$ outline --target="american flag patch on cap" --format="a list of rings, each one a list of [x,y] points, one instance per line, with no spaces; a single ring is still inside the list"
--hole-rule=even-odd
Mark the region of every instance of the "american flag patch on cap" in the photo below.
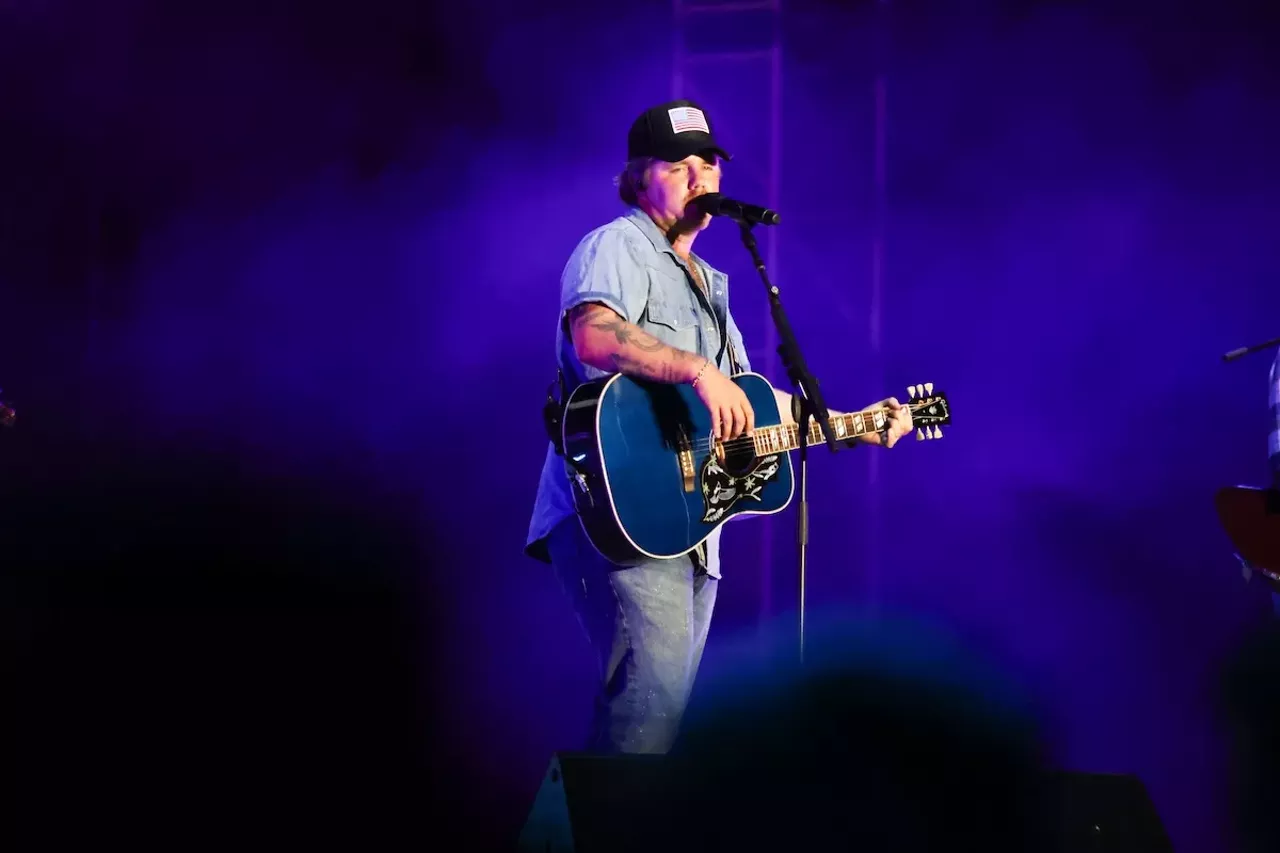
[[[699,131],[705,133],[710,133],[704,114],[700,109],[689,107],[676,107],[668,110],[673,132],[678,133],[693,131]]]

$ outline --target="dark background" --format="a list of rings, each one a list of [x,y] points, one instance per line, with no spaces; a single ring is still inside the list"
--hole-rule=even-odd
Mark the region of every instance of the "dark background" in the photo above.
[[[376,833],[407,845],[455,828],[482,844],[515,832],[552,751],[579,744],[592,682],[587,651],[548,570],[520,555],[545,442],[537,412],[550,377],[557,275],[577,239],[619,211],[611,185],[631,118],[670,95],[671,5],[651,0],[619,5],[339,3],[97,4],[67,1],[0,5],[0,383],[20,422],[0,436],[0,552],[7,754],[30,837],[117,837],[178,847],[250,828],[313,841]],[[1244,584],[1211,511],[1214,488],[1265,479],[1267,355],[1224,367],[1220,352],[1280,334],[1280,247],[1274,236],[1280,87],[1271,16],[1246,4],[792,2],[785,6],[777,282],[832,405],[851,409],[930,380],[951,394],[957,421],[943,442],[813,459],[810,601],[825,608],[903,614],[992,661],[1038,703],[1047,751],[1060,766],[1139,774],[1181,851],[1230,848],[1230,741],[1218,710],[1220,668],[1271,607],[1259,583]],[[785,618],[794,601],[790,512],[726,535],[726,571],[706,669],[721,672],[764,619]],[[726,192],[764,198],[765,78],[758,70],[719,69],[688,80],[739,155],[725,173]],[[714,228],[698,248],[734,281],[734,303],[755,365],[773,378],[764,299],[731,229]],[[877,215],[874,158],[877,127],[885,134],[887,207]],[[727,19],[692,31],[694,45],[755,32]],[[872,311],[872,255],[884,248],[883,311]],[[885,123],[876,121],[876,79],[887,93]]]

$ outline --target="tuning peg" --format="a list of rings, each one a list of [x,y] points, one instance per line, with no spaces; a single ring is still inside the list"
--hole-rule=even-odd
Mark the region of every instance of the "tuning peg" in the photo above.
[[[925,393],[928,394],[932,394],[934,385],[930,382],[931,383],[924,383]]]
[[[910,398],[913,399],[916,397],[916,386],[908,386],[908,393]]]
[[[923,429],[918,428],[916,431],[917,441],[921,441],[925,440],[925,435]]]
[[[933,437],[939,439],[943,437],[943,434],[941,428],[937,426],[933,426]]]

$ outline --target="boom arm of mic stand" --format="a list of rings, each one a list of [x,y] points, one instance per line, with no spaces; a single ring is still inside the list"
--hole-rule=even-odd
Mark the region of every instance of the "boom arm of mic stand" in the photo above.
[[[1226,353],[1222,356],[1223,362],[1229,362],[1250,354],[1279,345],[1280,345],[1280,337],[1275,339],[1251,346],[1241,347]]]
[[[770,306],[770,312],[780,339],[778,350],[789,378],[800,394],[803,415],[800,419],[801,432],[799,436],[802,452],[807,443],[807,417],[811,416],[816,419],[831,451],[836,452],[840,445],[829,422],[830,417],[816,379],[809,371],[781,302],[778,288],[770,282],[764,262],[759,253],[751,224],[743,220],[738,220],[742,239],[765,286]]]

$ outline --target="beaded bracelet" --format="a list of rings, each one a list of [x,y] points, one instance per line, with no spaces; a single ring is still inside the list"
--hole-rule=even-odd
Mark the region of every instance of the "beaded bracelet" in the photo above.
[[[705,360],[704,363],[691,383],[691,387],[696,388],[704,373],[711,364],[710,360]]]

